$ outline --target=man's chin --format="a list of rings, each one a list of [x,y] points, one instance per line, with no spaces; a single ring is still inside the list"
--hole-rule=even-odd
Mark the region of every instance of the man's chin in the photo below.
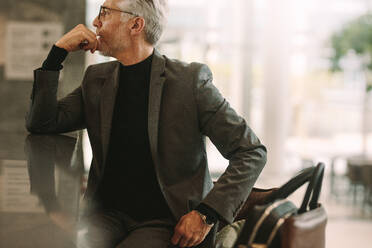
[[[101,36],[98,40],[98,51],[99,55],[106,56],[112,56],[110,52],[110,48],[109,50],[105,43],[103,42]]]
[[[110,51],[107,49],[102,48],[102,49],[98,51],[99,55],[101,55],[107,57],[111,57],[112,56]]]
[[[98,54],[102,56],[109,57],[110,55],[105,51],[98,51]]]

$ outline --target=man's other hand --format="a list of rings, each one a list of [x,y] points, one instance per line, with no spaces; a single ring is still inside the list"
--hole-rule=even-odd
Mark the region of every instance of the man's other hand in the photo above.
[[[190,247],[195,246],[201,243],[205,238],[211,229],[213,225],[209,225],[205,223],[199,214],[194,210],[187,214],[181,217],[181,218],[175,227],[175,231],[171,241],[173,245],[177,245],[180,247]]]
[[[86,51],[89,50],[93,53],[97,50],[99,50],[98,47],[99,43],[95,33],[87,28],[84,24],[79,24],[67,33],[61,38],[57,41],[55,45],[58,47],[63,48],[69,52],[76,51],[82,49]]]

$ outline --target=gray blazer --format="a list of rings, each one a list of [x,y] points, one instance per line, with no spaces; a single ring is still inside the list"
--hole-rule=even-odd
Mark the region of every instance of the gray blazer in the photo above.
[[[149,98],[148,121],[148,129],[151,151],[159,184],[166,200],[176,220],[202,202],[215,209],[226,222],[231,223],[250,192],[266,161],[266,149],[246,123],[229,105],[212,83],[212,75],[207,65],[196,63],[188,64],[167,58],[155,50],[152,63]],[[93,155],[85,198],[90,202],[104,172],[109,143],[112,117],[119,77],[119,62],[115,61],[88,66],[81,86],[57,102],[58,71],[45,71],[38,69],[34,71],[34,86],[31,98],[31,105],[26,117],[26,129],[33,133],[61,133],[86,128],[90,139]],[[226,170],[214,185],[209,174],[205,144],[205,136],[209,137],[222,155],[230,161]]]

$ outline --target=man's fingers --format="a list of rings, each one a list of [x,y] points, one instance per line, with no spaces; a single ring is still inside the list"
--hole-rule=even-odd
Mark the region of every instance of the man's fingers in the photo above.
[[[199,245],[203,240],[201,236],[200,238],[199,234],[197,237],[196,235],[193,239],[191,244],[190,245],[190,246],[194,246]]]
[[[191,243],[189,238],[188,238],[184,236],[183,235],[179,243],[180,248],[181,247],[188,247],[189,243]]]
[[[181,242],[180,240],[179,246],[182,247],[189,247],[193,246],[193,242],[194,244],[197,238],[195,234],[196,233],[190,232],[184,232],[182,235]]]
[[[94,49],[98,46],[97,45],[98,40],[95,38],[90,37],[90,36],[85,33],[81,34],[83,35],[84,39],[80,44],[82,44],[82,48],[86,51],[89,50]]]
[[[202,241],[203,243],[204,238],[200,237],[199,236],[197,240],[196,238],[196,240],[192,245],[192,246],[196,246],[200,244]]]
[[[180,240],[182,237],[182,236],[179,232],[177,227],[176,226],[174,234],[171,240],[171,241],[173,245],[177,245],[180,241]]]
[[[84,49],[85,51],[89,50],[94,51],[96,50],[98,41],[97,38],[96,34],[85,26],[86,25],[80,24],[78,25],[77,25],[75,29],[78,36],[80,36],[80,39],[84,39],[80,42],[79,47],[80,49]]]
[[[82,31],[88,35],[93,39],[97,36],[96,35],[92,30],[88,29],[85,25],[81,24],[79,24],[79,26],[78,24],[76,28],[78,28],[76,29]]]
[[[87,28],[86,27],[87,33],[87,34],[91,36],[93,39],[96,38],[97,34],[96,36],[96,33],[95,33],[89,29]]]
[[[82,24],[78,24],[77,26],[64,35],[56,42],[56,46],[63,48],[70,52],[82,49],[87,50],[91,49],[95,49],[97,48],[97,44],[96,44],[98,41],[95,33],[87,28],[86,26]],[[83,42],[85,39],[88,43],[89,44],[84,44]]]
[[[189,239],[188,244],[187,242],[186,247],[190,247],[198,245],[201,241],[199,243],[199,239],[200,240],[198,236],[194,235],[193,237]]]
[[[179,241],[178,242],[174,242],[174,240],[172,237],[172,244],[177,245],[178,243],[179,247],[190,247],[195,246],[201,243],[204,240],[198,236],[192,236],[192,237],[184,235],[181,235],[177,237],[179,237]]]
[[[98,39],[95,43],[95,45],[94,49],[92,49],[90,50],[92,54],[93,53],[98,49]]]

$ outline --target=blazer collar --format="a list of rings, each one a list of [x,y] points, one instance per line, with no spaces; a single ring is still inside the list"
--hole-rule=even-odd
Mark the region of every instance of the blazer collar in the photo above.
[[[161,105],[162,94],[164,83],[166,79],[165,74],[165,60],[163,56],[155,49],[152,62],[150,82],[149,96],[148,117],[148,130],[150,147],[153,159],[155,166],[155,170],[159,179],[158,168],[159,164],[158,155],[158,138],[159,124],[159,120]]]

